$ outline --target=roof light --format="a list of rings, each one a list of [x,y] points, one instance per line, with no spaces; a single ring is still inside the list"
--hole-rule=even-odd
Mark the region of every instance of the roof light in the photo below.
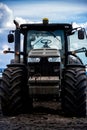
[[[43,24],[48,24],[49,21],[48,18],[43,18]]]

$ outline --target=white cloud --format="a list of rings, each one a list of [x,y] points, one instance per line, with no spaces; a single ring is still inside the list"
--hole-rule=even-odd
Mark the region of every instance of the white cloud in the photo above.
[[[86,6],[81,5],[77,4],[79,5],[72,3],[72,4],[68,2],[69,3],[61,2],[55,1],[57,2],[51,2],[39,3],[35,4],[37,3],[30,4],[28,3],[24,5],[22,3],[20,8],[19,10],[19,5],[14,6],[13,4],[13,8],[15,9],[14,16],[20,17],[24,17],[25,19],[25,17],[35,20],[33,21],[37,21],[38,18],[39,20],[44,17],[48,17],[51,21],[56,21],[71,20],[69,19],[73,20],[80,19],[80,16],[79,15],[85,12],[87,12]],[[78,14],[78,18],[77,16]],[[85,19],[85,16],[84,17]]]
[[[0,32],[1,34],[3,30],[7,28],[10,30],[9,28],[14,28],[15,26],[13,22],[14,18],[14,15],[13,10],[10,9],[6,4],[0,3]],[[19,16],[20,17],[15,17],[15,21],[16,20],[20,23],[18,24],[29,23],[33,23],[35,22],[28,20],[30,19],[25,19]],[[17,12],[21,12],[19,11],[17,11]],[[16,9],[15,11],[16,13]],[[22,15],[22,12],[21,13]]]
[[[2,45],[0,52],[0,54],[4,54],[3,53],[4,50],[8,50],[9,46],[7,44],[3,44],[5,45]]]
[[[75,22],[72,23],[73,28],[76,28],[81,26]]]
[[[84,23],[81,23],[80,26],[86,29],[87,32],[87,22]]]
[[[4,44],[2,47],[3,50],[6,50],[10,47],[6,44]]]
[[[16,17],[15,20],[20,24],[30,23],[34,23],[34,21],[30,21],[29,19],[25,19],[21,17]]]
[[[0,50],[0,54],[3,54],[3,50]]]
[[[11,28],[9,27],[13,28],[15,27],[13,23],[13,19],[15,19],[20,23],[18,24],[27,23],[41,22],[42,18],[47,17],[49,18],[49,22],[55,21],[59,22],[74,21],[81,18],[79,17],[81,16],[77,16],[81,13],[87,12],[86,11],[86,7],[81,5],[79,5],[79,6],[72,3],[73,4],[61,2],[47,2],[42,4],[41,3],[33,4],[35,3],[31,4],[28,3],[24,5],[22,3],[21,6],[20,6],[16,4],[17,5],[12,5],[12,7],[10,7],[14,10],[12,10],[6,5],[2,3],[0,3],[0,27],[5,28]],[[85,16],[84,17],[85,19]]]
[[[0,29],[0,34],[4,33],[3,32],[3,29]]]
[[[80,27],[85,28],[87,34],[87,22],[83,23],[79,23],[73,22],[72,24],[74,29],[75,28]]]
[[[11,9],[6,5],[2,3],[0,3],[0,28],[7,28],[12,27],[13,14]]]

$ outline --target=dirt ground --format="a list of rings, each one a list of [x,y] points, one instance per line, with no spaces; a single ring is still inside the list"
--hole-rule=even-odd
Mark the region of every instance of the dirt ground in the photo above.
[[[61,112],[61,107],[60,103],[54,102],[34,102],[33,105],[34,106],[33,113],[31,114],[22,114],[17,116],[11,117],[7,117],[3,116],[1,110],[0,113],[0,130],[87,130],[87,117],[85,118],[81,118],[71,117],[73,118],[64,117],[62,110]]]

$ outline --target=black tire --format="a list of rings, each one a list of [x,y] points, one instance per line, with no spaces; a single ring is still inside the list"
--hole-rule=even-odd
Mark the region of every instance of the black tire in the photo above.
[[[3,73],[2,81],[1,84],[0,89],[1,105],[3,115],[16,115],[21,113],[25,113],[29,111],[31,109],[32,105],[32,101],[31,100],[29,104],[29,95],[27,83],[27,72],[25,67],[8,67],[8,69],[7,67]]]
[[[69,67],[71,68],[68,68],[65,70],[63,79],[62,84],[62,107],[64,112],[66,116],[72,116],[81,117],[85,117],[86,115],[86,90],[87,80],[84,69],[80,67],[79,68],[75,67],[76,68]]]

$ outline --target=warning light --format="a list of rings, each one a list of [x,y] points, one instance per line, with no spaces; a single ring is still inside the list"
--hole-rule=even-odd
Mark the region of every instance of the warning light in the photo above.
[[[49,21],[48,18],[43,18],[43,24],[48,24]]]

